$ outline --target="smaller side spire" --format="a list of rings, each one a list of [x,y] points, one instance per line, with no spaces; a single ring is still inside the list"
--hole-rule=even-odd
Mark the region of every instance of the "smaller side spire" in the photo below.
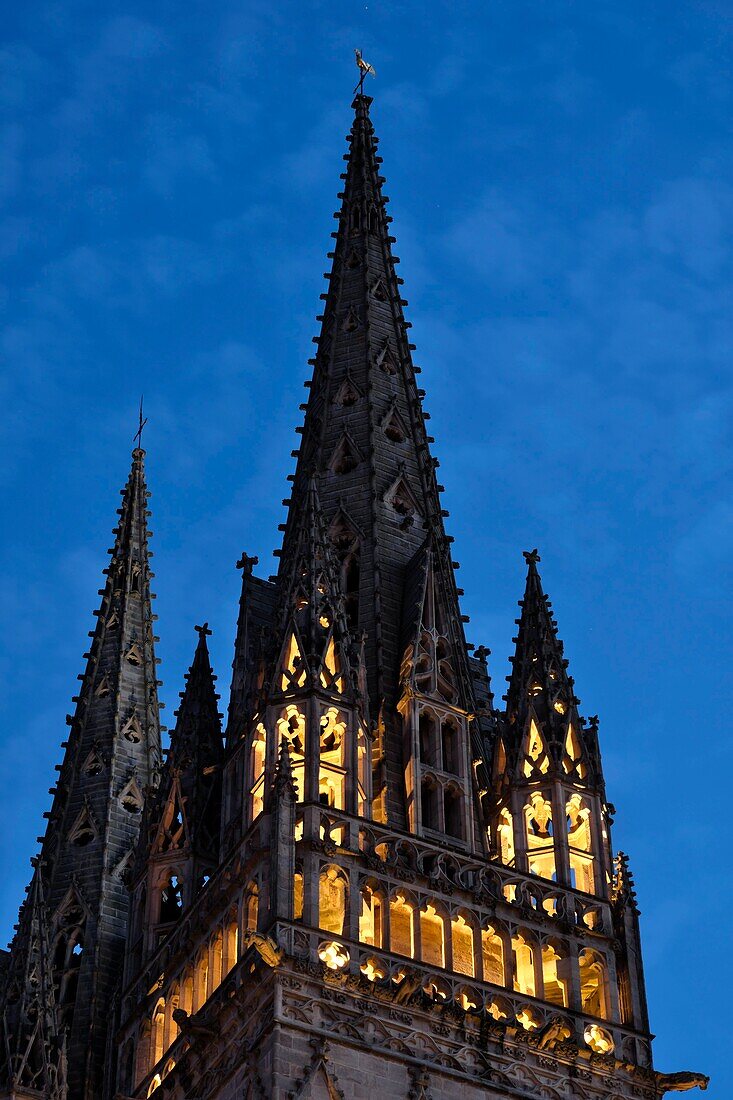
[[[578,712],[578,702],[550,603],[543,590],[538,568],[540,557],[536,549],[525,553],[527,575],[518,628],[504,715],[499,718],[494,739],[491,793],[491,835],[493,848],[503,863],[571,886],[585,893],[608,897],[611,883],[610,842],[611,809],[606,803],[597,736],[597,718],[587,726]]]
[[[32,861],[34,872],[25,901],[22,905],[4,990],[0,1001],[2,1034],[0,1045],[0,1060],[3,1081],[12,1096],[29,1089],[49,1100],[66,1100],[66,1053],[65,1040],[60,1031],[55,997],[48,932],[49,917],[46,902],[41,859],[37,858]]]
[[[192,663],[187,674],[159,789],[148,794],[136,863],[130,948],[136,955],[139,938],[149,947],[153,946],[159,933],[175,922],[213,872],[219,861],[223,761],[224,753],[218,701],[207,642],[211,632],[206,623],[196,627],[198,642]]]
[[[358,660],[347,623],[343,597],[332,549],[325,529],[317,487],[316,475],[311,475],[299,517],[297,538],[287,559],[283,560],[280,572],[280,608],[276,647],[277,656],[270,687],[272,694],[314,690],[353,697],[358,691]]]

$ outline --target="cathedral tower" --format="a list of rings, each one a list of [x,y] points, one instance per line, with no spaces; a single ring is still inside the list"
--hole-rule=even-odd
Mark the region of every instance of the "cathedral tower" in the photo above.
[[[613,855],[595,719],[583,721],[533,552],[527,555],[528,575],[505,711],[495,708],[486,665],[487,650],[467,647],[437,478],[412,358],[368,97],[360,93],[355,100],[328,284],[292,486],[277,576],[256,578],[256,559],[245,556],[228,720],[218,867],[195,895],[182,888],[166,935],[150,937],[140,967],[133,921],[120,1031],[119,1095],[160,1098],[355,1098],[377,1088],[389,1097],[554,1097],[568,1094],[608,1098],[657,1097],[669,1088],[689,1086],[694,1075],[659,1076],[652,1069],[635,898],[626,857]],[[148,881],[147,912],[154,915],[169,897],[168,877]],[[154,828],[148,838],[150,867],[156,858]]]
[[[378,1091],[388,1100],[657,1099],[667,1091],[707,1084],[698,1074],[656,1074],[652,1065],[635,891],[626,856],[614,852],[595,718],[584,721],[533,552],[526,554],[528,570],[505,709],[496,706],[487,669],[488,649],[466,643],[450,543],[403,306],[368,96],[356,94],[328,279],[276,576],[255,577],[256,558],[241,555],[242,582],[225,741],[203,626],[158,787],[159,749],[141,451],[136,451],[100,615],[48,830],[18,929],[3,1001],[6,1075],[10,1096],[118,1100],[356,1100]],[[123,876],[130,887],[131,904],[117,1018],[108,1026],[126,916]]]

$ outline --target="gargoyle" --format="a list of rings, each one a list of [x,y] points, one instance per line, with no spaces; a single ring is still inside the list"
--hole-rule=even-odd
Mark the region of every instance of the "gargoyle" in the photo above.
[[[395,1004],[406,1005],[414,993],[420,988],[422,980],[420,975],[415,971],[410,969],[406,969],[402,980],[397,987],[393,1000]]]
[[[178,1026],[183,1034],[193,1037],[209,1039],[214,1038],[218,1035],[217,1029],[198,1019],[197,1016],[191,1016],[184,1010],[180,1008],[173,1009],[172,1017],[174,1021]]]
[[[246,938],[246,942],[253,945],[260,956],[267,966],[274,968],[278,967],[281,963],[284,956],[284,952],[273,939],[259,932],[253,931],[248,931]]]
[[[537,1033],[537,1044],[539,1048],[543,1050],[551,1047],[558,1043],[566,1041],[572,1037],[572,1028],[566,1019],[559,1015],[554,1015]]]
[[[655,1075],[657,1086],[663,1092],[683,1092],[698,1088],[703,1091],[707,1090],[710,1078],[702,1074],[685,1071],[667,1074],[658,1072]]]

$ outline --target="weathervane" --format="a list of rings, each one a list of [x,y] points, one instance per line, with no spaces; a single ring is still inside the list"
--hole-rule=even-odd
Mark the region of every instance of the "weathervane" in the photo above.
[[[355,49],[355,54],[356,64],[360,72],[360,78],[358,84],[354,90],[354,94],[364,95],[364,80],[367,75],[371,75],[376,76],[376,72],[373,66],[364,59],[360,49]]]
[[[141,395],[139,411],[139,422],[138,429],[133,438],[137,443],[137,449],[141,449],[141,439],[143,430],[148,421],[147,417],[143,419],[143,397]]]

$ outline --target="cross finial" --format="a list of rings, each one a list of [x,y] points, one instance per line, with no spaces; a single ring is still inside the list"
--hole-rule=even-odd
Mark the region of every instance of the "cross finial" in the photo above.
[[[364,95],[364,80],[367,75],[371,75],[376,76],[376,72],[373,66],[364,59],[360,49],[355,49],[355,60],[360,73],[360,78],[358,83],[353,94]]]
[[[257,556],[248,556],[245,551],[237,563],[236,567],[244,570],[247,575],[251,575],[254,567],[260,562]]]
[[[143,397],[141,394],[139,410],[139,420],[138,429],[133,438],[136,443],[136,449],[141,449],[141,439],[143,430],[149,419],[143,417]]]
[[[524,551],[523,555],[528,565],[532,565],[537,563],[541,561],[537,548],[530,551]]]
[[[204,622],[200,627],[199,625],[195,626],[195,630],[199,633],[200,638],[204,638],[207,636],[211,636],[212,632],[209,628],[208,622]]]

